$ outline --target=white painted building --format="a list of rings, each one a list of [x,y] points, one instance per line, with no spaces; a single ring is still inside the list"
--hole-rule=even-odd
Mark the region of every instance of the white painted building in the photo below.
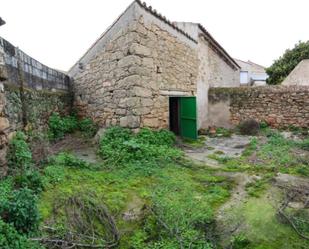
[[[240,72],[240,84],[242,85],[253,86],[257,86],[266,85],[266,81],[268,77],[264,67],[255,63],[248,61],[247,62],[237,59],[235,59],[238,65],[241,67]]]

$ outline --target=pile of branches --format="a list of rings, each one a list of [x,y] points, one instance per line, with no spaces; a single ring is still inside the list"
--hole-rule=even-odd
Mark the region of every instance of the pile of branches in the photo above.
[[[308,185],[290,186],[282,186],[278,186],[283,189],[285,193],[282,203],[279,206],[277,210],[277,215],[280,221],[284,221],[291,226],[294,230],[302,239],[309,240],[309,235],[305,233],[299,225],[300,223],[304,226],[309,227],[309,187]],[[297,202],[302,204],[301,211],[307,212],[307,216],[304,218],[297,217],[296,213],[288,212],[289,207],[290,207],[292,202]]]
[[[43,234],[47,234],[42,238],[35,238],[31,240],[39,241],[48,248],[62,249],[81,248],[114,248],[118,246],[120,238],[119,232],[116,226],[114,219],[105,205],[100,203],[101,204],[94,203],[93,196],[88,194],[88,197],[74,196],[70,197],[64,202],[56,207],[55,210],[64,210],[66,219],[65,229],[61,230],[52,227],[42,226]]]

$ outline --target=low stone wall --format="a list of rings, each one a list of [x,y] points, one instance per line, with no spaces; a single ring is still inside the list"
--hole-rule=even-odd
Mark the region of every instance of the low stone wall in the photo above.
[[[42,90],[38,91],[30,88],[24,88],[23,92],[24,98],[22,102],[20,89],[10,85],[4,84],[4,94],[6,101],[4,108],[4,112],[5,116],[9,121],[10,125],[10,131],[14,131],[23,128],[23,126],[27,125],[32,129],[39,129],[46,126],[47,121],[52,112],[59,112],[65,114],[69,112],[71,108],[72,97],[68,92],[62,91],[56,91]]]
[[[309,127],[309,86],[263,86],[261,87],[249,87],[227,88],[214,88],[210,89],[209,94],[208,119],[208,124],[214,126],[229,127],[237,125],[243,120],[254,119],[260,122],[264,121],[273,127],[280,128],[285,128],[290,126],[301,127]]]

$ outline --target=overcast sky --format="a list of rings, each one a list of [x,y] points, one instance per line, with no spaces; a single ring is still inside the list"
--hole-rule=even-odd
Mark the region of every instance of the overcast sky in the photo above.
[[[268,66],[283,53],[285,49],[293,47],[299,40],[309,40],[309,0],[185,0],[181,1],[155,0],[149,0],[145,2],[173,21],[186,21],[202,23],[214,37],[227,51],[232,56],[244,60],[249,60],[263,65]],[[48,66],[63,70],[67,70],[74,64],[109,25],[122,13],[133,0],[0,0],[0,16],[8,23],[0,28],[0,35],[15,45],[31,56]]]

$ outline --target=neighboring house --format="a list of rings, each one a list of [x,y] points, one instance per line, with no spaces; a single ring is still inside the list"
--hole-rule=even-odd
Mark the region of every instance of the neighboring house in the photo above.
[[[142,127],[163,128],[169,128],[177,134],[187,137],[196,138],[198,128],[206,128],[207,124],[208,94],[209,87],[226,86],[239,86],[239,66],[235,61],[207,31],[203,26],[197,23],[172,23],[155,10],[136,0],[125,11],[99,38],[70,70],[69,74],[72,78],[75,97],[75,104],[81,116],[88,116],[104,127],[115,125],[137,129]]]
[[[240,71],[240,84],[242,85],[253,86],[257,86],[266,85],[266,81],[268,77],[264,67],[255,63],[248,61],[247,62],[237,59],[235,59],[235,60],[241,68]]]
[[[304,59],[295,67],[282,83],[282,85],[304,85],[309,86],[309,59]]]

